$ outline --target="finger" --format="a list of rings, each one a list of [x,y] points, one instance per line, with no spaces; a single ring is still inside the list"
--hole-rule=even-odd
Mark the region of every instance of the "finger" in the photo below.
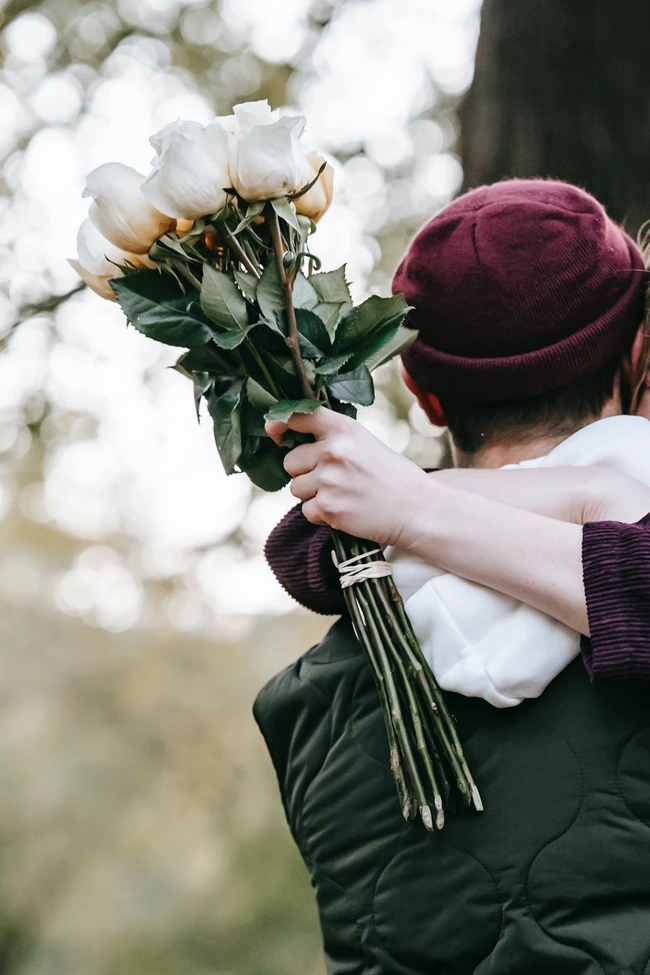
[[[296,413],[292,414],[287,423],[288,428],[297,432],[310,433],[318,440],[323,439],[332,431],[340,429],[345,422],[350,422],[350,418],[326,408],[320,407],[310,414]]]
[[[282,446],[282,439],[284,434],[287,430],[287,424],[279,422],[267,421],[265,424],[265,430],[268,436],[275,442],[277,446]]]
[[[307,473],[315,468],[323,451],[323,447],[321,442],[316,442],[298,446],[288,453],[284,459],[284,469],[293,477]]]
[[[313,524],[318,525],[326,525],[327,523],[322,516],[319,508],[317,496],[312,499],[304,503],[302,507],[302,512],[306,519]]]
[[[316,496],[318,488],[318,474],[315,470],[299,476],[293,479],[290,486],[290,491],[295,497],[304,502],[308,501]]]

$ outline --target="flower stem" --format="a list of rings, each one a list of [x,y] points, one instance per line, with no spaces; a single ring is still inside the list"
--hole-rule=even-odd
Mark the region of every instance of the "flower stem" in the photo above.
[[[367,581],[359,584],[364,593],[381,635],[383,643],[388,647],[398,674],[411,717],[416,746],[433,796],[433,804],[436,814],[436,827],[441,830],[444,825],[444,814],[442,797],[425,738],[424,729],[426,720],[421,713],[419,703],[408,675],[404,660],[388,630],[378,602],[374,595],[379,592],[380,586]],[[427,828],[433,828],[431,812],[427,804],[420,812]],[[389,607],[388,618],[392,616]]]
[[[300,381],[303,394],[307,399],[315,399],[315,395],[307,376],[305,367],[300,350],[299,335],[293,301],[293,284],[287,275],[283,261],[285,253],[281,235],[278,216],[273,207],[269,204],[266,209],[280,281],[288,324],[288,342],[295,368]]]
[[[366,653],[371,664],[373,674],[380,697],[389,746],[390,764],[393,773],[404,818],[409,821],[414,815],[415,807],[404,776],[399,748],[392,721],[386,688],[386,682],[378,661],[361,612],[352,592],[345,595],[356,636]],[[339,560],[343,561],[351,555],[346,549],[343,540],[344,536],[340,533],[334,533],[334,544]]]
[[[229,247],[237,256],[242,265],[253,275],[258,279],[262,276],[257,268],[256,268],[235,236],[230,230],[224,222],[223,226],[228,242]]]

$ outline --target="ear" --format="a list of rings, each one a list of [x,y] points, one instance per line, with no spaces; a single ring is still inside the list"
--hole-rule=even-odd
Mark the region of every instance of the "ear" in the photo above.
[[[640,365],[640,361],[642,356],[644,343],[644,325],[641,325],[637,331],[629,355],[630,362],[633,374],[636,373]]]
[[[623,374],[627,381],[630,393],[630,402],[629,407],[632,412],[650,419],[650,346],[646,330],[647,326],[645,321],[637,332],[632,346],[626,360],[623,364]]]
[[[401,359],[399,365],[401,377],[407,387],[413,394],[429,420],[435,426],[442,427],[446,427],[447,423],[442,408],[438,399],[434,394],[421,389],[412,378],[407,371]]]

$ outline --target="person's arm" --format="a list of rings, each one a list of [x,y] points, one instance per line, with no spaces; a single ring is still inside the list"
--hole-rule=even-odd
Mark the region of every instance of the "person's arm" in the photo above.
[[[583,642],[583,657],[591,678],[599,679],[650,678],[650,514],[634,524],[622,524],[618,521],[599,521],[585,524],[583,534],[583,574],[591,640]]]
[[[389,449],[353,420],[321,409],[310,416],[295,415],[290,422],[292,429],[314,434],[316,442],[298,447],[286,457],[286,468],[293,477],[292,493],[303,500],[303,515],[314,524],[325,524],[378,542],[381,546],[396,545],[442,568],[515,597],[586,634],[589,630],[582,572],[582,527],[554,517],[523,510],[525,497],[547,512],[551,506],[547,489],[520,491],[521,510],[513,510],[517,496],[516,479],[531,474],[530,483],[543,472],[504,471],[500,472],[464,471],[465,489],[459,489],[438,475],[428,476],[409,461]],[[580,491],[555,491],[557,506],[564,505],[567,519],[579,509],[585,516],[591,508],[605,518],[602,500],[595,503],[599,477],[608,483],[621,476],[590,469],[589,479],[594,487],[576,510]],[[625,477],[630,489],[623,500],[610,497],[610,504],[618,510],[612,517],[633,521],[650,510],[650,491]],[[472,476],[475,483],[496,484],[499,476],[509,503],[474,494],[468,489]],[[549,488],[556,472],[547,471]],[[269,429],[274,436],[281,434],[277,426]],[[582,472],[574,475],[577,483],[584,476]],[[569,481],[572,475],[567,471],[561,474]]]

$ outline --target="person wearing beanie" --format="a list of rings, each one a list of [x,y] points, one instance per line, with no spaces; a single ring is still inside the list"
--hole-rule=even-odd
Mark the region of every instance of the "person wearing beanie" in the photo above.
[[[645,276],[641,253],[591,196],[562,182],[516,180],[481,188],[455,201],[419,232],[395,276],[394,291],[405,293],[418,337],[404,357],[407,381],[432,421],[448,425],[456,464],[467,469],[428,475],[383,446],[353,420],[321,411],[291,420],[290,428],[313,433],[317,442],[294,449],[285,462],[303,508],[283,525],[310,524],[311,542],[297,556],[307,583],[320,590],[320,611],[329,610],[322,572],[327,545],[320,525],[331,525],[403,550],[394,560],[394,575],[423,644],[432,629],[430,661],[452,689],[449,699],[486,802],[481,817],[463,810],[437,835],[399,818],[376,691],[345,615],[322,642],[262,690],[254,710],[273,757],[288,819],[316,887],[329,973],[501,973],[640,973],[650,953],[650,699],[650,686],[642,681],[589,683],[576,656],[578,636],[599,628],[585,611],[585,591],[608,588],[601,567],[579,566],[583,532],[580,522],[597,511],[643,533],[649,506],[649,421],[623,414],[640,370]],[[519,659],[528,667],[512,695],[512,667]],[[628,618],[624,599],[617,604],[618,632],[625,635]],[[507,688],[492,678],[510,652]],[[277,571],[278,528],[266,549]],[[582,655],[595,674],[593,651],[585,639]],[[501,637],[483,654],[496,620]],[[555,666],[540,679],[539,666],[551,656]],[[512,640],[512,619],[524,624]]]

